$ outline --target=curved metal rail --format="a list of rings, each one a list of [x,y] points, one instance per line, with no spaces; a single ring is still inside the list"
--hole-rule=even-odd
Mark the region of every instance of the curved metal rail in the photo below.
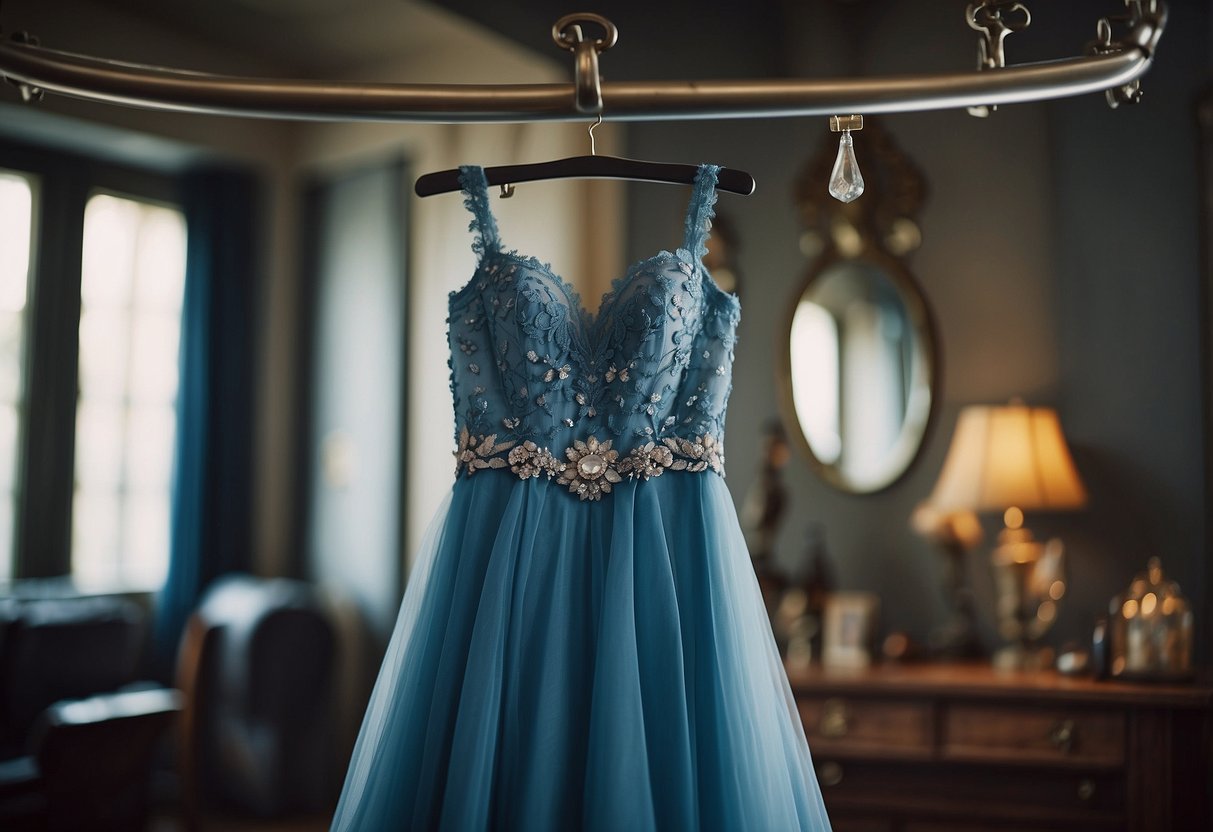
[[[0,74],[26,91],[40,90],[72,97],[149,109],[293,120],[415,122],[485,122],[585,120],[586,111],[577,107],[577,84],[461,85],[362,83],[230,77],[91,57],[15,42],[0,43]],[[921,74],[857,79],[795,80],[662,81],[601,83],[602,116],[615,121],[894,113],[1029,102],[1129,87],[1148,70],[1165,21],[1165,10],[1160,2],[1156,13],[1137,20],[1122,40],[1082,57],[961,73]]]

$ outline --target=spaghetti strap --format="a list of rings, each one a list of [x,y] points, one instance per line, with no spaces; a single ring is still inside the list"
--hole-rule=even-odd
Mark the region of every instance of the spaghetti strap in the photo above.
[[[464,196],[464,205],[474,216],[468,228],[474,235],[472,250],[482,258],[487,252],[500,250],[500,241],[496,222],[491,212],[487,182],[483,168],[479,166],[465,165],[459,167],[460,173],[459,178]]]
[[[711,221],[714,216],[714,208],[717,198],[716,184],[720,165],[702,164],[699,168],[694,181],[692,194],[688,207],[685,222],[685,247],[697,261],[707,253],[706,243],[710,236]]]

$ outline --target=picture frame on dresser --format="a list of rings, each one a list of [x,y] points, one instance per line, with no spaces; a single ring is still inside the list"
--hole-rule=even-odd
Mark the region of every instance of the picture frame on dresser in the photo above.
[[[827,596],[824,604],[822,661],[826,666],[861,668],[869,666],[872,662],[872,647],[879,607],[879,599],[875,594],[864,592],[836,592]]]

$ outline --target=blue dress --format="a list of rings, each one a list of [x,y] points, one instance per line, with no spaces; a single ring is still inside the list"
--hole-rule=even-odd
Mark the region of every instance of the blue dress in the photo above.
[[[739,309],[738,300],[717,287],[702,264],[719,168],[705,165],[698,171],[685,224],[684,247],[643,260],[617,281],[592,315],[566,281],[533,258],[502,250],[482,168],[460,169],[480,262],[469,284],[450,296],[451,389],[456,413],[457,479],[424,538],[350,764],[332,830],[741,830],[823,830],[830,829],[804,735],[723,475],[722,441]]]

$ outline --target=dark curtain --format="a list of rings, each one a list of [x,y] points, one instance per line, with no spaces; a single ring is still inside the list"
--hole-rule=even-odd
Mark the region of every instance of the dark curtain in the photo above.
[[[249,569],[251,559],[252,437],[254,428],[253,381],[256,347],[254,330],[258,280],[255,248],[256,180],[244,171],[208,168],[190,172],[183,178],[183,206],[187,224],[187,260],[180,356],[180,377],[171,538],[171,557],[166,583],[158,598],[155,629],[155,657],[160,678],[170,679],[184,623],[208,584],[220,575]]]

